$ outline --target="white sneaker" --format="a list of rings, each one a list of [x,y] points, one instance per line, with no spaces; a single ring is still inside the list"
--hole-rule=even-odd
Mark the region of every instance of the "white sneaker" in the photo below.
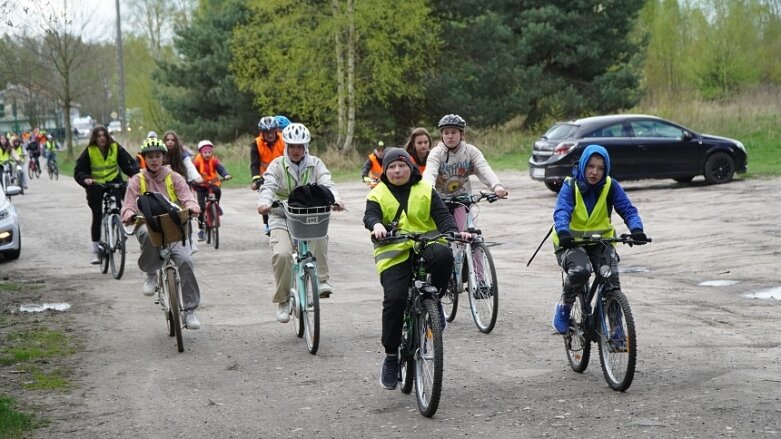
[[[96,265],[100,263],[100,261],[99,256],[97,252],[91,252],[91,258],[90,262],[92,265]]]
[[[278,304],[277,313],[277,320],[281,323],[285,323],[289,322],[290,318],[289,309],[289,301]]]
[[[156,290],[157,282],[157,273],[148,273],[143,285],[143,295],[149,297],[153,296]]]
[[[324,281],[320,283],[319,292],[319,297],[322,298],[329,298],[332,293],[333,293],[333,289],[332,288],[328,282]]]
[[[199,250],[195,242],[191,242],[191,254],[194,254],[198,252]]]
[[[186,328],[192,330],[196,330],[200,328],[200,324],[195,314],[195,311],[189,311],[185,312],[185,324]]]

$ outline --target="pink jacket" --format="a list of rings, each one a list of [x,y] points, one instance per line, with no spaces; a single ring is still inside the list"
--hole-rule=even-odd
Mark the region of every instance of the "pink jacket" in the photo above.
[[[153,174],[149,170],[145,170],[135,175],[129,180],[121,212],[121,218],[124,223],[128,223],[133,215],[138,213],[137,200],[140,195],[140,185],[139,180],[144,172],[147,177],[147,185],[146,190],[149,192],[159,192],[167,199],[169,199],[165,181],[168,174],[172,174],[172,180],[179,204],[185,208],[189,209],[192,213],[196,214],[200,213],[200,208],[197,201],[194,197],[184,178],[177,173],[172,171],[169,166],[163,166],[157,174]]]

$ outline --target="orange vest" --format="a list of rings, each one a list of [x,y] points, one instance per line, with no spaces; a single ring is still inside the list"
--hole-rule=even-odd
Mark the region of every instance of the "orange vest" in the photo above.
[[[195,158],[194,163],[199,173],[202,177],[205,185],[210,182],[217,186],[221,186],[221,182],[218,174],[216,168],[218,161],[214,156],[210,159],[208,161],[204,159],[200,153]]]
[[[137,152],[136,159],[140,169],[146,169],[146,165],[145,160],[143,154]]]
[[[416,161],[414,156],[411,153],[410,155],[413,161],[417,166],[421,174],[423,174],[426,168],[426,165],[418,165]]]
[[[263,175],[272,161],[278,157],[284,155],[285,144],[280,134],[278,134],[275,142],[270,148],[263,139],[262,135],[256,138],[256,145],[260,159],[260,175]]]
[[[369,177],[378,179],[381,177],[383,170],[380,158],[379,160],[373,152],[368,157],[371,163],[371,167],[369,171]]]

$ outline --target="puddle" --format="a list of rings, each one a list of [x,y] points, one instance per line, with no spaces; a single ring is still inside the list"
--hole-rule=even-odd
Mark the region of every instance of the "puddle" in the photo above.
[[[646,267],[638,266],[620,266],[619,264],[619,273],[643,273],[648,272],[651,270]]]
[[[700,286],[727,286],[736,284],[739,281],[731,280],[713,280],[709,281],[705,281],[698,284]]]
[[[768,289],[758,291],[754,293],[748,293],[743,296],[749,298],[762,299],[770,299],[781,300],[781,287],[774,288]]]
[[[42,304],[28,304],[20,306],[20,312],[42,312],[50,310],[53,311],[66,311],[70,309],[71,305],[67,303],[44,303]]]

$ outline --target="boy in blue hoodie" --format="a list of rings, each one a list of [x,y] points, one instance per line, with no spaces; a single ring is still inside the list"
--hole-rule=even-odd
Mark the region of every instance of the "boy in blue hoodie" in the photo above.
[[[614,246],[608,246],[606,250],[601,246],[575,247],[574,240],[595,234],[605,237],[615,237],[615,229],[611,223],[610,216],[614,209],[624,221],[631,233],[633,239],[640,241],[646,240],[642,221],[636,209],[619,183],[608,176],[610,169],[610,159],[607,150],[599,145],[588,145],[582,154],[573,177],[568,177],[560,190],[553,215],[554,223],[553,243],[558,263],[566,274],[562,298],[556,305],[552,322],[554,329],[559,333],[564,333],[568,328],[571,308],[578,292],[589,279],[595,265],[605,252],[615,252]],[[617,266],[611,266],[610,286],[620,291],[619,276]],[[617,259],[608,254],[609,259],[617,263]]]

